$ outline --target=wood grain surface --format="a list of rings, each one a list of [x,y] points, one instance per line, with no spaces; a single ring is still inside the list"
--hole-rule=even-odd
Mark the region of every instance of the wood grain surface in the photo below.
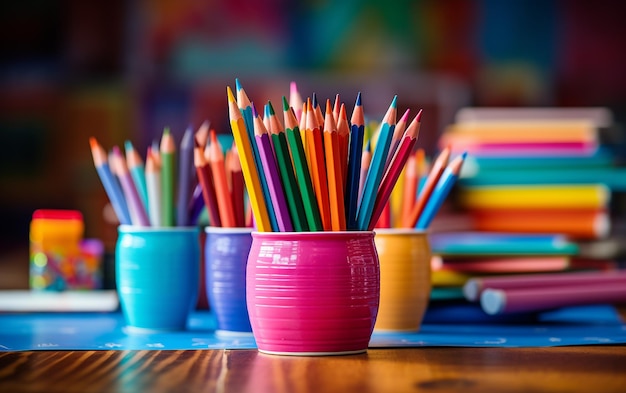
[[[554,391],[559,392],[626,392],[626,346],[578,346],[549,348],[426,348],[372,349],[361,355],[326,357],[293,357],[265,355],[252,350],[138,351],[58,351],[8,352],[0,353],[0,392],[154,392],[277,392],[508,392]]]

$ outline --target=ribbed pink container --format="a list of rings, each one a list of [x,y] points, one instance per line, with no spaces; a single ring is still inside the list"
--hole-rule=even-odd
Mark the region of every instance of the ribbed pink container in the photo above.
[[[331,355],[361,353],[366,352],[376,319],[379,302],[379,265],[373,232],[254,232],[252,244],[247,265],[247,305],[254,336],[260,352],[285,355]]]

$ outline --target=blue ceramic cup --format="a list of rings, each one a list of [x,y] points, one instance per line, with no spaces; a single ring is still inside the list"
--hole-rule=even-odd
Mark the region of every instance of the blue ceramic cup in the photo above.
[[[116,246],[116,283],[122,309],[128,328],[133,331],[169,331],[186,329],[189,315],[195,304],[198,296],[200,252],[199,229],[195,227],[144,227],[121,225],[118,229],[118,238]]]
[[[246,298],[246,271],[247,261],[252,242],[252,228],[230,228],[208,227],[204,229],[206,233],[205,252],[205,268],[207,296],[210,308],[215,314],[217,321],[217,334],[231,334],[247,333],[252,334],[252,330],[247,309]]]

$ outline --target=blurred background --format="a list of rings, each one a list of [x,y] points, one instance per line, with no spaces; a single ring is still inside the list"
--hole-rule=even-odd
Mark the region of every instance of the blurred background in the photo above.
[[[229,133],[225,88],[239,78],[253,102],[277,101],[289,92],[289,81],[296,81],[304,97],[315,92],[322,102],[338,93],[351,113],[356,94],[361,90],[367,115],[379,120],[396,93],[400,111],[425,109],[419,143],[432,156],[437,137],[462,106],[600,106],[612,109],[617,126],[626,121],[626,65],[624,3],[611,1],[567,1],[549,0],[519,1],[353,0],[333,1],[153,0],[64,1],[20,0],[0,4],[0,126],[3,148],[0,158],[0,254],[27,253],[29,224],[33,211],[40,208],[80,209],[85,217],[85,236],[103,238],[111,248],[116,228],[102,218],[107,199],[93,164],[87,138],[94,135],[106,149],[130,139],[141,152],[169,126],[178,141],[187,126],[197,127],[207,119],[219,133]]]

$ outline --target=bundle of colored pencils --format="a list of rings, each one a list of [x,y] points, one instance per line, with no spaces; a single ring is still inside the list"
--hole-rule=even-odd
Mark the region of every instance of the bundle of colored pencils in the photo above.
[[[236,146],[240,154],[241,165],[257,229],[261,231],[353,231],[373,230],[386,207],[394,187],[408,160],[415,152],[420,125],[421,111],[408,123],[408,112],[397,122],[397,97],[394,97],[378,129],[370,140],[365,140],[365,118],[360,92],[357,97],[350,121],[347,116],[346,107],[337,96],[333,105],[327,99],[324,113],[315,95],[303,101],[293,81],[288,99],[282,96],[282,122],[269,101],[262,110],[253,104],[237,79],[235,93],[227,86],[227,93],[231,128]],[[435,192],[442,196],[449,187],[449,179],[445,185],[434,184]],[[457,175],[461,164],[456,164],[448,170]],[[427,211],[436,211],[437,207],[429,207]],[[444,179],[439,173],[436,180]]]
[[[142,226],[164,227],[175,226],[192,226],[197,224],[206,205],[210,226],[246,226],[243,178],[236,149],[229,149],[226,155],[213,130],[209,130],[209,122],[204,122],[194,135],[190,127],[185,132],[178,150],[173,136],[166,127],[160,141],[147,148],[145,163],[130,141],[125,142],[125,157],[118,146],[114,146],[109,155],[94,137],[90,138],[91,151],[96,169],[120,224]]]

